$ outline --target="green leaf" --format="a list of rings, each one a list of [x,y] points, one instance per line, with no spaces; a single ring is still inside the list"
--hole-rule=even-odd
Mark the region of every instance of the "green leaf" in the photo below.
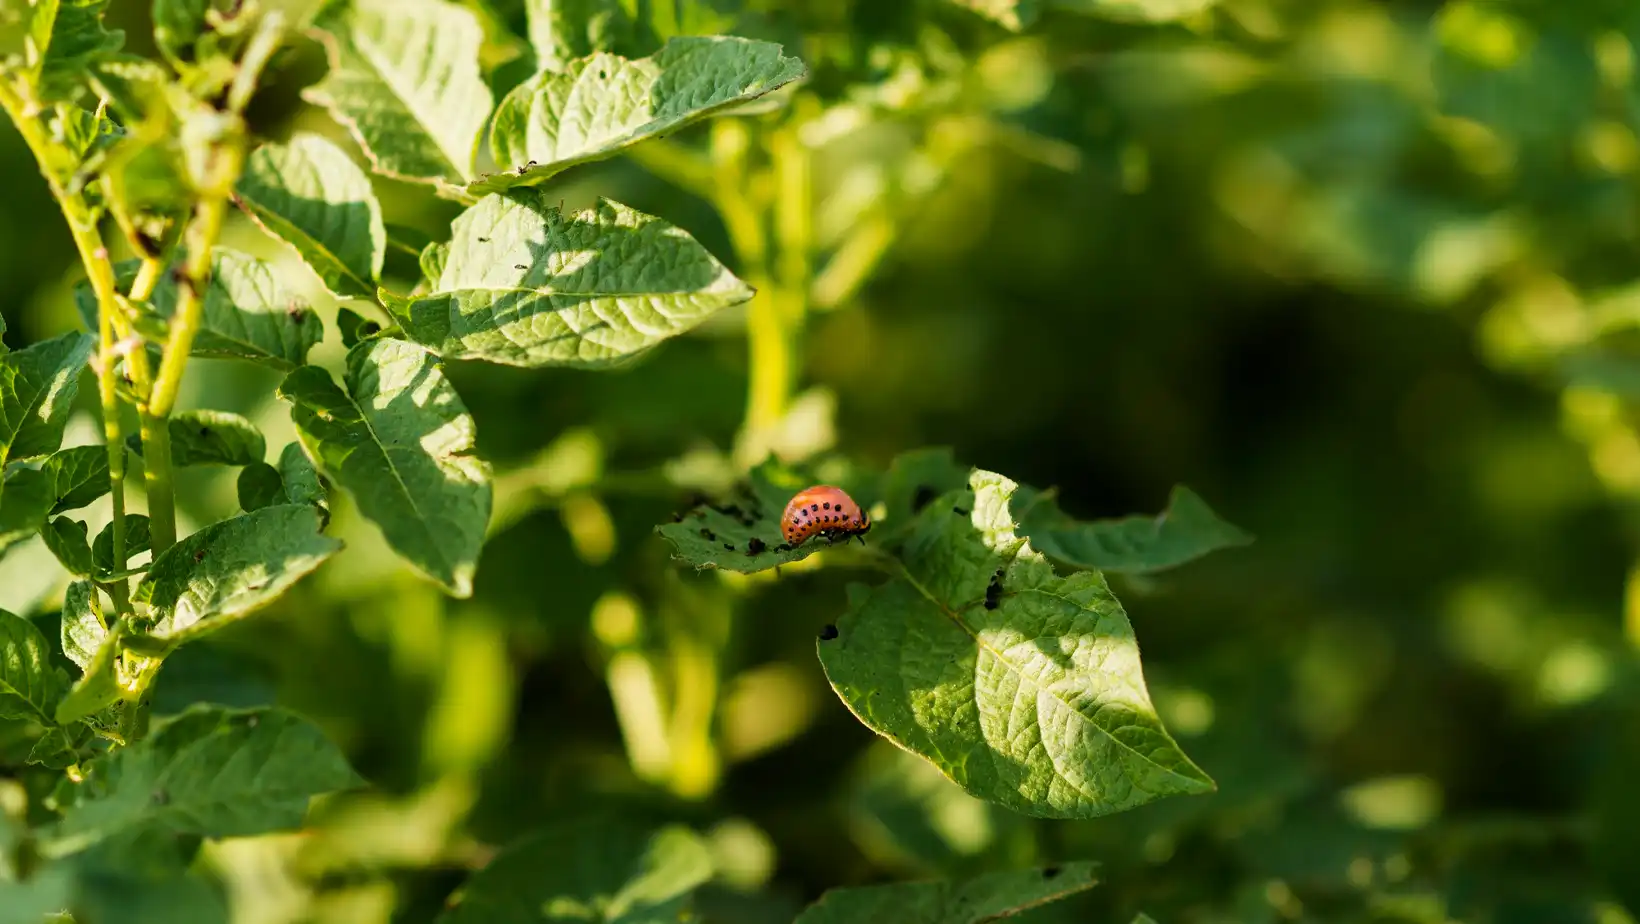
[[[295,135],[288,145],[263,144],[250,155],[236,190],[239,202],[263,228],[291,245],[331,292],[339,296],[373,297],[381,273],[387,239],[379,205],[367,176],[343,150],[321,136],[303,133]]]
[[[526,0],[525,7],[530,42],[535,51],[538,70],[562,70],[575,59],[588,56],[596,52],[613,50],[631,39],[634,32],[634,24],[620,0]]]
[[[292,442],[284,447],[280,455],[279,469],[286,497],[291,504],[308,504],[323,509],[328,515],[328,491],[312,461],[299,442]]]
[[[193,58],[193,46],[204,30],[206,10],[211,6],[210,0],[152,0],[152,17],[156,46],[167,59],[174,62],[190,62]]]
[[[1173,490],[1167,510],[1155,517],[1139,516],[1083,523],[1062,512],[1049,494],[1022,486],[1011,499],[1012,514],[1020,525],[1020,531],[1036,549],[1051,558],[1079,568],[1129,573],[1148,573],[1175,567],[1220,549],[1250,544],[1253,537],[1219,518],[1197,495],[1181,485]]]
[[[127,559],[131,559],[150,548],[149,517],[138,514],[127,514],[124,519],[126,529],[125,548]],[[98,575],[104,577],[114,574],[112,523],[101,529],[92,546],[92,559]]]
[[[35,5],[35,25],[31,31],[49,36],[42,47],[37,47],[38,62],[34,71],[40,101],[73,100],[83,89],[86,73],[94,63],[117,52],[124,43],[124,32],[104,28],[102,19],[109,0],[43,0]]]
[[[1130,924],[1157,924],[1154,919],[1142,912],[1136,915]]]
[[[390,306],[409,335],[448,358],[469,358],[516,366],[605,366],[693,328],[719,310],[748,300],[754,293],[686,233],[661,220],[607,200],[590,210],[564,216],[543,191],[523,189],[484,199],[456,220],[450,254],[431,296],[399,300]]]
[[[362,782],[336,747],[313,724],[283,709],[263,708],[240,710],[201,705],[155,723],[148,736],[93,764],[83,784],[81,798],[43,839],[42,851],[55,857],[75,853],[100,842],[150,826],[177,834],[215,838],[247,836],[299,828],[312,795],[353,787]]]
[[[746,482],[738,487],[733,498],[721,504],[702,504],[671,522],[655,530],[672,544],[676,557],[698,568],[711,567],[748,574],[799,561],[833,544],[816,536],[796,548],[785,547],[780,519],[792,495],[820,481],[815,475],[771,459],[752,469]],[[846,483],[843,487],[858,500],[864,496]]]
[[[323,337],[322,323],[311,307],[283,285],[272,265],[238,252],[217,246],[213,251],[212,274],[202,305],[202,325],[190,354],[194,356],[243,359],[283,371],[305,364],[308,350]],[[150,303],[159,318],[168,319],[175,310],[178,285],[168,272],[156,288]]]
[[[289,503],[280,474],[277,468],[264,462],[257,462],[246,466],[239,474],[236,485],[237,498],[241,508],[247,512],[271,506]]]
[[[148,876],[108,874],[100,872],[81,875],[77,890],[76,911],[98,924],[229,924],[233,919],[229,909],[229,900],[224,886],[198,871],[158,878]]]
[[[45,544],[67,571],[78,576],[88,576],[92,573],[93,563],[86,523],[65,517],[57,517],[48,521],[41,529],[41,536]]]
[[[685,827],[671,826],[653,832],[619,820],[565,824],[539,833],[505,850],[473,876],[462,889],[456,905],[438,919],[439,924],[531,924],[545,920],[573,920],[613,924],[671,924],[684,918],[692,891],[712,876],[711,854],[702,839]]]
[[[62,770],[82,760],[80,751],[91,738],[92,729],[84,724],[77,723],[71,726],[51,728],[36,740],[27,758],[27,763],[42,765],[52,769]]]
[[[52,725],[52,716],[59,694],[58,679],[50,662],[50,650],[47,640],[30,621],[4,610],[0,610],[0,717],[32,719]]]
[[[72,870],[67,864],[50,864],[23,881],[0,879],[0,924],[38,924],[53,920],[51,916],[66,913],[74,892],[75,882]]]
[[[1014,31],[1019,31],[1033,24],[1039,14],[1038,7],[1038,0],[950,0],[957,5],[969,9]]]
[[[122,697],[116,670],[126,623],[120,620],[112,630],[103,630],[96,612],[91,611],[88,619],[77,616],[72,642],[83,652],[90,642],[95,641],[90,658],[81,665],[83,673],[56,707],[55,716],[57,722],[65,725],[88,717],[116,703]],[[65,606],[62,634],[65,651],[71,640],[68,607]],[[89,596],[91,604],[78,612],[99,608],[93,591]]]
[[[304,99],[325,108],[354,135],[378,173],[403,180],[428,182],[468,180],[472,176],[479,135],[494,101],[480,74],[478,56],[483,34],[472,12],[439,0],[330,0],[314,18],[315,35],[326,47],[330,69],[323,81],[304,91]]]
[[[79,375],[89,360],[94,339],[88,333],[67,333],[0,356],[0,466],[7,461],[45,456],[59,449],[71,406],[78,392]]]
[[[42,467],[52,478],[55,501],[50,513],[56,514],[86,506],[110,491],[109,459],[106,447],[93,445],[63,449],[49,456]]]
[[[379,323],[345,307],[338,308],[337,324],[344,347],[349,349],[380,332],[383,328]]]
[[[133,600],[147,605],[153,620],[152,635],[175,645],[200,637],[267,604],[341,548],[341,542],[320,532],[317,513],[304,504],[268,507],[225,520],[194,533],[158,555],[133,595]]]
[[[724,36],[673,37],[655,56],[633,60],[602,52],[567,63],[562,71],[543,71],[512,90],[499,105],[489,138],[495,162],[516,171],[497,174],[470,185],[469,190],[481,194],[542,182],[574,165],[607,158],[640,141],[693,124],[726,107],[753,100],[805,75],[805,68],[798,59],[784,56],[778,44]]]
[[[24,467],[15,467],[7,471],[0,485],[0,551],[35,534],[43,527],[56,499],[53,480],[48,471]]]
[[[179,467],[213,464],[243,466],[262,461],[266,453],[265,439],[257,427],[241,415],[215,410],[198,409],[179,412],[168,421],[168,428],[172,449],[172,464]],[[140,439],[134,435],[128,441],[134,451],[142,453]]]
[[[830,890],[799,916],[794,924],[981,924],[1003,918],[1091,889],[1097,884],[1096,863],[1079,862],[1056,867],[990,873],[962,883],[943,881],[902,883]]]
[[[821,662],[835,690],[852,711],[873,730],[930,761],[971,794],[1035,817],[1089,818],[1129,809],[1165,796],[1210,792],[1215,785],[1176,745],[1154,710],[1144,683],[1136,640],[1122,607],[1097,572],[1081,572],[1064,579],[1019,535],[1008,509],[1017,485],[999,475],[975,469],[968,490],[946,495],[923,510],[901,553],[900,576],[875,589],[851,589],[849,609],[819,644]]]
[[[60,640],[64,654],[85,672],[109,635],[102,614],[102,605],[94,584],[88,581],[75,581],[67,588],[61,619]]]
[[[348,352],[345,393],[322,368],[308,367],[292,372],[279,387],[280,396],[292,403],[292,416],[304,449],[323,471],[353,494],[362,513],[379,527],[387,541],[401,557],[457,597],[468,597],[493,502],[489,467],[474,455],[474,422],[434,355],[416,345],[396,340],[370,340]],[[291,478],[286,475],[287,493],[294,495]]]
[[[1215,4],[1218,0],[1042,0],[1049,7],[1118,21],[1137,22],[1164,22],[1186,18],[1202,12]]]

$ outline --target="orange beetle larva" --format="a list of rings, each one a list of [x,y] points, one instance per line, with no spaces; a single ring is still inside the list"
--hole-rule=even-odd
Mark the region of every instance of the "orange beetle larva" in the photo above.
[[[785,540],[791,547],[796,547],[816,535],[832,537],[848,537],[862,534],[870,528],[869,518],[846,492],[836,486],[818,485],[799,492],[789,502],[782,516],[781,525]]]

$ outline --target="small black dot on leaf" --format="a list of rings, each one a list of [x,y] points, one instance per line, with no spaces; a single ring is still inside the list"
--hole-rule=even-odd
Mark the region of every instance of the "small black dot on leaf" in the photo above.
[[[1042,873],[1043,879],[1052,879],[1057,877],[1062,872],[1059,866],[1050,866],[1043,869]]]
[[[486,243],[490,242],[490,238],[484,237],[478,237],[477,239],[479,242]]]
[[[724,549],[730,551],[735,551],[736,547],[730,543],[724,543],[723,546]]]
[[[839,634],[837,628],[834,624],[827,624],[821,631],[819,635],[820,640],[825,641],[836,639]]]
[[[750,539],[747,545],[747,555],[754,555],[762,553],[766,548],[765,543],[760,539],[755,537]]]

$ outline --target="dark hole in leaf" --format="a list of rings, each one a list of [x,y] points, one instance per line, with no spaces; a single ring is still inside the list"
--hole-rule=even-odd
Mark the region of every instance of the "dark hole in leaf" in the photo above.
[[[952,510],[955,515],[966,517],[970,514],[970,511],[964,508],[958,507],[953,507]]]
[[[747,555],[753,555],[759,554],[766,550],[766,544],[760,539],[755,537],[750,539],[747,545]]]
[[[1058,866],[1048,866],[1042,872],[1043,879],[1051,879],[1055,878],[1060,874],[1061,870]]]
[[[837,627],[833,624],[828,624],[823,627],[818,637],[824,641],[832,640],[838,637],[838,632]]]
[[[912,513],[918,513],[932,501],[937,495],[933,488],[926,485],[919,485],[916,489],[912,501]]]
[[[707,528],[703,528],[699,531],[701,536],[709,541],[715,541],[716,539],[715,533],[711,530]]]
[[[723,546],[725,550],[731,551],[735,551],[736,547],[730,543],[724,543]]]
[[[490,238],[484,237],[479,237],[476,239],[480,242],[486,243],[490,242]]]

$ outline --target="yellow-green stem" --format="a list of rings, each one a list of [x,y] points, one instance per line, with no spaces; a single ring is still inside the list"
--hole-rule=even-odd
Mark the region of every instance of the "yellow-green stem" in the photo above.
[[[739,260],[739,272],[756,293],[747,307],[747,333],[749,353],[748,402],[741,440],[742,464],[755,463],[763,453],[767,437],[784,415],[790,392],[791,363],[768,266],[768,238],[764,211],[749,195],[753,183],[748,162],[751,144],[751,134],[743,120],[721,119],[712,124],[711,146],[715,180],[715,200]]]

